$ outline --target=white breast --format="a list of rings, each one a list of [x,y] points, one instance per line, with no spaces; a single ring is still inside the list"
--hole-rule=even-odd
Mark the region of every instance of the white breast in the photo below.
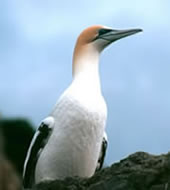
[[[96,167],[99,154],[106,121],[107,111],[105,101],[100,93],[91,93],[84,88],[81,90],[77,90],[77,86],[73,84],[61,97],[51,115],[55,118],[55,126],[51,136],[40,157],[37,163],[36,170],[36,183],[48,179],[61,179],[70,176],[90,177],[94,174]]]

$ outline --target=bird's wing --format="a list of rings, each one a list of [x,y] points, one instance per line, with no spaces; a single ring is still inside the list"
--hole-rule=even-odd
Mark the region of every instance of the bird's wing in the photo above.
[[[98,171],[102,169],[105,157],[108,144],[107,137],[107,135],[104,131],[104,134],[102,142],[101,149],[99,157],[97,164],[96,171]]]
[[[23,185],[26,189],[27,188],[31,187],[34,182],[34,175],[36,163],[41,152],[47,142],[52,131],[53,125],[54,125],[54,121],[53,117],[48,117],[42,121],[32,140],[29,148],[27,154],[24,165],[23,180]]]

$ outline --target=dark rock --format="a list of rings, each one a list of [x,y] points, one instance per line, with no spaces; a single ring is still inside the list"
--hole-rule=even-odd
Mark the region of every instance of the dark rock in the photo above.
[[[21,180],[12,164],[2,155],[0,153],[0,190],[21,190]]]
[[[7,118],[9,119],[0,119],[0,132],[3,134],[0,136],[3,136],[3,150],[2,150],[6,157],[12,164],[16,169],[20,176],[22,176],[22,174],[24,162],[29,145],[32,138],[35,130],[31,123],[27,120],[23,119],[13,119]],[[0,142],[0,146],[2,144],[1,140]],[[0,149],[2,149],[1,146]]]
[[[153,155],[143,152],[138,152],[133,154],[117,163],[114,164],[110,167],[104,169],[98,172],[92,177],[88,179],[84,179],[76,177],[77,178],[67,178],[64,180],[47,181],[34,186],[32,190],[170,190],[170,153],[163,155],[157,156]]]
[[[17,173],[14,166],[13,165],[6,157],[4,154],[4,140],[0,127],[0,190],[21,190],[21,179]]]

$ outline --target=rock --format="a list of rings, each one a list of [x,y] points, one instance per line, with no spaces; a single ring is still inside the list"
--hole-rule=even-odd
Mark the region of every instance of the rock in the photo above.
[[[21,180],[12,164],[2,155],[0,155],[0,190],[21,190]]]
[[[39,184],[33,187],[32,190],[170,190],[170,153],[164,155],[164,154],[157,156],[153,155],[143,152],[138,152],[131,155],[117,163],[113,164],[113,165],[98,172],[92,177],[88,179],[84,179],[76,177],[74,178],[66,178],[65,180],[61,180],[47,181]]]
[[[5,119],[0,119],[0,133],[2,133],[2,134],[0,137],[1,138],[2,135],[3,138],[3,145],[0,138],[0,144],[3,148],[3,151],[1,146],[0,149],[1,150],[2,150],[8,160],[9,160],[16,169],[20,176],[22,176],[23,167],[26,154],[35,130],[31,123],[28,120],[24,119],[14,119],[9,118]]]
[[[0,190],[21,190],[21,179],[17,173],[14,166],[13,165],[6,157],[4,154],[4,139],[0,129]]]

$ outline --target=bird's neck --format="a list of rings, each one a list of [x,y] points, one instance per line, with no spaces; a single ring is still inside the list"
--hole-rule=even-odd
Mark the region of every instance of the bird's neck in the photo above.
[[[99,53],[96,51],[92,49],[89,48],[82,52],[81,51],[77,52],[74,53],[73,62],[73,82],[78,83],[84,88],[88,88],[92,89],[96,91],[100,91],[101,89],[100,85],[99,68]],[[78,55],[75,54],[78,53]]]

